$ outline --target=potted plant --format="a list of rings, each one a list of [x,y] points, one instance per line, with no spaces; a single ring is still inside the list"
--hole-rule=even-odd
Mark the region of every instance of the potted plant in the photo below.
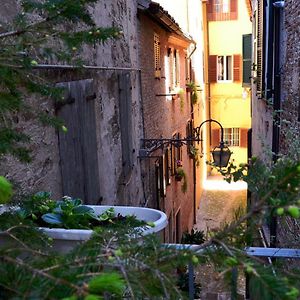
[[[163,212],[149,208],[137,207],[115,206],[83,205],[81,200],[65,196],[62,200],[56,201],[51,199],[50,193],[45,192],[41,192],[34,195],[27,200],[20,204],[20,207],[9,210],[9,213],[17,215],[20,220],[30,220],[35,224],[48,236],[53,240],[53,248],[57,251],[64,253],[68,252],[81,242],[87,241],[92,235],[94,230],[102,226],[106,227],[109,226],[114,229],[124,225],[128,225],[138,228],[143,236],[152,233],[159,233],[167,224],[167,217]],[[6,240],[0,238],[0,244]]]
[[[183,111],[185,98],[185,93],[183,88],[177,87],[176,89],[175,87],[174,93],[172,95],[172,100],[174,100],[179,99],[180,101],[180,110]]]
[[[181,167],[177,167],[175,174],[175,180],[177,181],[181,181],[183,178],[183,182],[181,188],[181,189],[183,193],[186,193],[187,189],[187,179],[186,174],[183,168]]]
[[[191,96],[192,104],[197,104],[198,100],[198,93],[197,95],[198,90],[197,89],[199,86],[196,85],[195,82],[192,81],[186,84],[186,91],[191,93]]]
[[[199,167],[200,165],[200,158],[203,156],[199,154],[199,149],[195,147],[192,145],[190,145],[189,150],[190,157],[194,159],[196,167]]]

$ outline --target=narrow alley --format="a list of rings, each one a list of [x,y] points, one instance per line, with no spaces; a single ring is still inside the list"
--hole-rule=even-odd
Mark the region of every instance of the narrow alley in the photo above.
[[[230,183],[225,182],[221,176],[212,176],[207,178],[204,183],[204,190],[200,202],[200,206],[197,212],[197,220],[194,229],[203,231],[205,232],[218,229],[224,222],[228,222],[234,218],[234,214],[238,209],[246,207],[246,199],[247,187],[245,182],[240,182]]]
[[[217,231],[223,224],[231,221],[240,209],[244,210],[246,206],[247,196],[247,186],[245,182],[238,182],[228,183],[220,176],[209,176],[204,183],[204,190],[201,197],[200,206],[197,212],[197,221],[194,227],[195,230],[199,231],[203,231],[207,234],[212,231]],[[200,299],[207,300],[224,300],[231,299],[230,290],[219,277],[213,266],[209,264],[202,266],[196,270],[196,282],[199,282],[201,287]],[[245,287],[245,282],[243,277],[239,278],[238,291],[238,299],[244,299]]]

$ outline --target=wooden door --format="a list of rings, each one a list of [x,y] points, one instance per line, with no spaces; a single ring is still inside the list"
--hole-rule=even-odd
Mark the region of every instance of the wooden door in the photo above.
[[[82,199],[85,203],[92,204],[98,203],[100,198],[99,173],[99,169],[97,151],[96,124],[95,111],[95,101],[96,95],[94,91],[93,82],[92,79],[68,82],[58,84],[58,86],[66,88],[64,100],[57,110],[57,115],[64,120],[65,125],[68,129],[67,134],[59,130],[58,137],[59,141],[60,161],[62,178],[63,194]]]

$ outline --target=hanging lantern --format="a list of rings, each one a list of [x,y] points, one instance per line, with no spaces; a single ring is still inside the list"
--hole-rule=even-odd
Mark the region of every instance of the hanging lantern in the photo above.
[[[232,153],[228,147],[224,146],[224,143],[221,142],[220,145],[214,148],[213,151],[211,151],[213,159],[213,164],[217,167],[222,168],[227,167],[228,164],[230,159],[231,153]]]

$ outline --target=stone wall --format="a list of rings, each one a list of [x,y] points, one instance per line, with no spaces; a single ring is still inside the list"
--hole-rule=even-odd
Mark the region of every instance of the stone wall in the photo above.
[[[283,62],[282,77],[282,107],[283,111],[282,116],[281,145],[281,149],[284,153],[291,147],[290,143],[288,140],[288,132],[294,135],[293,140],[298,140],[299,144],[300,130],[300,44],[299,40],[300,32],[300,2],[296,0],[285,0],[285,7],[283,10],[283,28],[282,32],[283,44],[282,58]]]
[[[70,71],[52,72],[49,79],[54,82],[63,82],[93,78],[95,85],[95,102],[96,124],[100,185],[100,197],[97,203],[136,205],[144,202],[139,161],[137,157],[142,132],[141,102],[140,93],[139,72],[135,70],[130,71],[131,83],[132,104],[130,109],[132,113],[132,157],[133,165],[129,176],[124,176],[122,167],[122,150],[120,129],[119,102],[119,92],[118,81],[122,71],[89,71],[78,74]],[[32,136],[31,147],[33,158],[33,162],[29,164],[23,164],[10,157],[5,158],[1,163],[1,175],[5,175],[15,183],[16,194],[25,194],[44,190],[51,191],[56,199],[63,195],[59,151],[57,133],[53,128],[43,127],[34,123],[29,119],[24,118],[19,120],[18,126]],[[121,39],[109,41],[103,45],[95,47],[85,47],[82,54],[86,59],[87,63],[94,66],[125,67],[136,69],[138,65],[137,40],[137,22],[136,18],[137,6],[136,1],[120,0],[116,1],[99,1],[92,10],[97,26],[118,26],[123,32]],[[1,2],[0,13],[2,19],[9,21],[16,11],[17,1],[5,1],[3,6]],[[38,106],[43,110],[54,111],[52,103],[35,97],[31,97],[31,102]]]
[[[300,157],[300,86],[300,42],[299,38],[300,34],[300,2],[297,0],[286,0],[284,9],[282,11],[282,32],[281,59],[283,63],[282,72],[282,94],[281,98],[282,102],[282,116],[280,136],[280,152],[287,153]],[[284,218],[280,219],[278,227],[278,239],[281,247],[297,248],[299,247],[300,225],[300,221],[289,217]],[[296,266],[295,262],[288,262],[288,268]],[[297,265],[299,268],[299,261]]]

